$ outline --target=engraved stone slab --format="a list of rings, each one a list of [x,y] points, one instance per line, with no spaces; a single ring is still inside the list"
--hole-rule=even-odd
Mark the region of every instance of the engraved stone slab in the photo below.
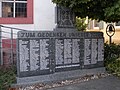
[[[98,61],[103,61],[104,59],[104,43],[103,45],[104,41],[103,39],[98,39]]]
[[[89,39],[85,39],[85,47],[84,56],[85,54],[84,59],[84,65],[90,65],[91,61],[91,40]]]
[[[70,39],[64,39],[64,64],[70,64],[72,61],[72,50],[71,52],[72,48],[72,40]]]
[[[31,40],[29,41],[30,43],[30,50],[29,48],[30,52],[30,71],[33,71],[39,69],[39,49],[40,51],[39,46],[39,41],[35,40]]]
[[[48,67],[50,59],[49,56],[50,58],[49,50],[48,52],[49,44],[50,40],[48,39],[43,39],[41,40],[40,41],[40,70],[49,69]]]
[[[57,67],[55,68],[61,68],[70,67],[79,66],[80,68],[80,39],[56,39],[56,65]]]
[[[57,5],[56,8],[56,18],[57,28],[74,28],[75,19],[75,15],[71,9],[63,7]]]
[[[95,33],[91,32],[93,33],[87,32],[89,33],[85,33],[85,43],[84,58],[84,67],[87,68],[92,68],[102,66],[104,66],[99,64],[103,64],[104,58],[104,39],[100,36],[103,36],[101,34],[103,33]]]
[[[75,63],[79,63],[80,59],[80,39],[73,39],[72,42],[72,48],[73,46],[72,51],[72,62]]]
[[[98,55],[98,49],[97,51],[98,47],[98,46],[97,42],[98,43],[97,39],[92,39],[91,48],[92,53],[91,54],[91,64],[96,64],[98,60],[97,61]]]
[[[19,68],[21,72],[28,71],[29,71],[30,64],[29,63],[27,60],[29,60],[29,47],[28,49],[29,45],[29,41],[25,40],[19,40],[19,62],[20,68]]]
[[[62,39],[56,39],[56,44],[55,42],[56,46],[56,55],[55,53],[56,57],[55,60],[56,58],[56,65],[60,65],[64,64],[64,55],[63,57],[64,53],[64,45],[63,47],[64,43],[64,40]]]
[[[96,32],[92,33],[88,32],[66,31],[20,31],[22,32],[18,32],[18,56],[17,61],[18,67],[17,69],[18,73],[18,77],[36,76],[37,75],[48,74],[66,70],[81,69],[93,67],[96,67],[99,63],[103,62],[104,58],[104,43],[103,34],[99,32],[97,34]]]

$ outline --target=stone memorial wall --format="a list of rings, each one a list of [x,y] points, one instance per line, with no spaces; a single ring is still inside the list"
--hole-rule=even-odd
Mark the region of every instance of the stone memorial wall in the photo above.
[[[18,67],[17,69],[18,73],[18,77],[24,77],[40,75],[53,73],[61,71],[77,69],[79,69],[94,68],[103,66],[104,54],[104,44],[103,33],[99,32],[87,32],[67,31],[21,31],[19,32],[18,33],[18,37],[17,41],[18,43],[17,48],[18,46],[18,56],[17,60]]]
[[[49,74],[62,71],[66,71],[78,69],[83,69],[100,67],[104,65],[103,63],[104,61],[104,42],[103,33],[101,32],[79,32],[76,30],[74,25],[75,21],[75,14],[69,9],[64,7],[58,6],[56,6],[56,29],[55,27],[54,31],[22,31],[18,32],[18,40],[17,38],[18,46],[17,44],[18,50],[17,67],[18,77],[25,77],[41,75],[45,74]]]

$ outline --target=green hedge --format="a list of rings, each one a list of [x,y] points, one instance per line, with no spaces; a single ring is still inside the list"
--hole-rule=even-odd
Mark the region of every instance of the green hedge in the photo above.
[[[12,66],[8,67],[0,67],[0,90],[7,90],[10,86],[12,84],[16,82],[16,71],[15,67],[10,67]]]
[[[120,57],[120,44],[114,44],[116,43],[109,44],[105,43],[104,46],[105,51],[104,52],[104,59],[107,60],[112,58],[116,58]]]
[[[120,58],[117,59],[106,65],[106,69],[111,73],[120,77]]]
[[[120,44],[118,44],[118,45],[113,43],[110,45],[106,43],[105,43],[104,47],[105,51],[104,52],[105,66],[107,71],[111,73],[120,77]]]

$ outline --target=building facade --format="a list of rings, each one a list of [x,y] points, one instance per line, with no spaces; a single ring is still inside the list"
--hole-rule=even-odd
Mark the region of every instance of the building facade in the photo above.
[[[119,44],[120,42],[120,37],[119,39],[120,33],[120,22],[114,23],[107,23],[103,21],[98,22],[95,20],[93,20],[89,22],[87,31],[99,31],[104,33],[105,42],[108,42],[109,44],[109,37],[106,33],[106,29],[107,25],[112,24],[115,28],[115,33],[112,37],[112,43],[116,43]]]
[[[1,25],[5,25],[7,26],[19,28],[27,30],[53,30],[53,29],[55,26],[55,6],[52,2],[51,0],[1,0],[0,3],[0,23]]]

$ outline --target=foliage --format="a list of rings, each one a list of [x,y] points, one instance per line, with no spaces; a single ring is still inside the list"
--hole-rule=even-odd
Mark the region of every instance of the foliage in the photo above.
[[[99,21],[102,20],[108,22],[116,22],[120,21],[120,0],[52,0],[53,2],[59,5],[71,8],[74,12],[75,12],[76,16],[83,18],[85,18],[87,16],[91,19],[95,19]]]
[[[78,31],[85,31],[87,27],[88,24],[85,23],[86,19],[87,18],[80,18],[76,17],[76,27]]]
[[[105,48],[104,52],[104,56],[105,60],[111,59],[112,58],[116,58],[120,57],[120,44],[116,45],[115,43],[109,44],[105,43],[104,46],[104,50]]]
[[[15,67],[0,67],[0,90],[8,90],[8,89],[12,83],[14,83],[16,80],[16,73],[15,75],[16,71]]]
[[[113,43],[109,45],[110,44],[105,43],[104,48],[105,50],[104,51],[105,65],[108,72],[109,70],[109,72],[114,74],[118,76],[120,76],[120,44],[117,45]]]
[[[113,62],[113,59],[112,62],[108,64],[107,64],[106,68],[109,72],[114,74],[115,75],[119,76],[120,78],[120,58],[116,59],[115,58]]]

